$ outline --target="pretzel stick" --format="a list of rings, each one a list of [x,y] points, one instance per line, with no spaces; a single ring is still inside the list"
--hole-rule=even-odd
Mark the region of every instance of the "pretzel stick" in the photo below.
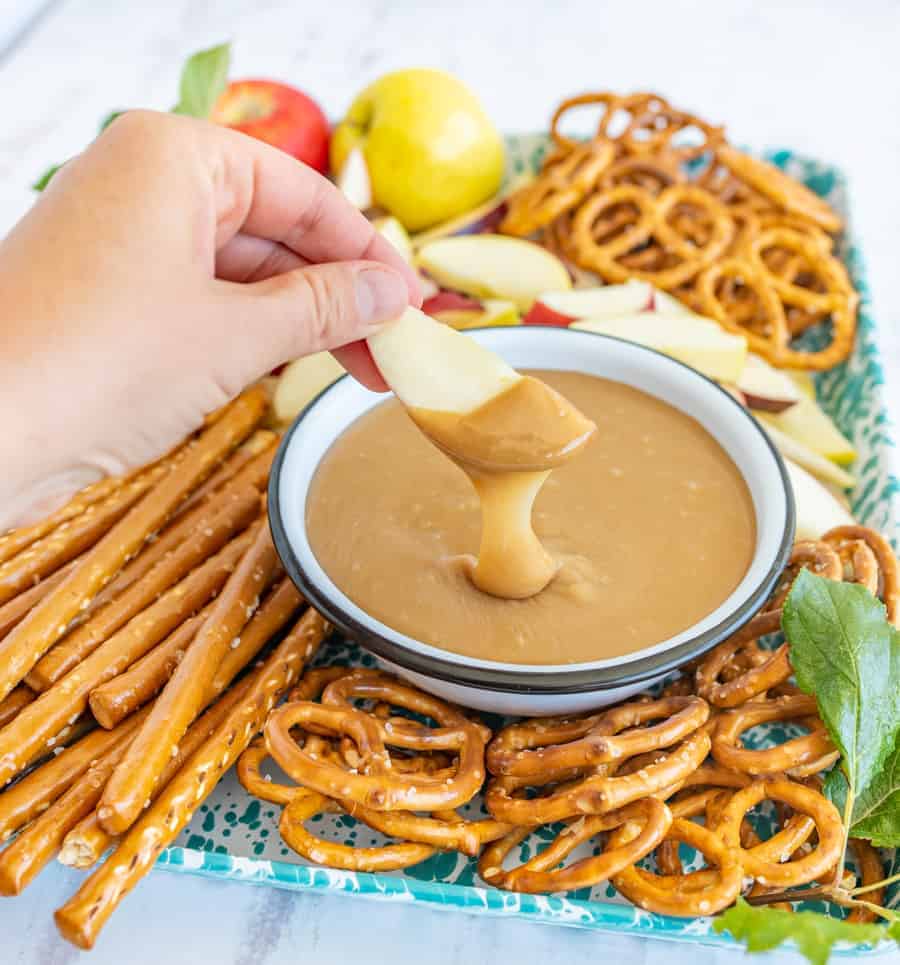
[[[234,492],[228,491],[211,500],[197,518],[192,528],[192,534],[184,539],[177,548],[160,559],[141,580],[135,582],[119,596],[97,611],[90,619],[73,630],[39,661],[27,678],[36,689],[45,690],[69,672],[136,614],[143,610],[179,580],[214,553],[218,552],[234,534],[246,528],[259,511],[259,492],[254,487],[241,487]]]
[[[105,727],[110,728],[148,701],[159,692],[180,662],[188,645],[199,627],[195,624],[186,638],[179,638],[184,625],[166,640],[137,662],[127,671],[95,689],[90,696],[90,706],[97,720]],[[288,621],[302,603],[302,597],[289,580],[285,578],[266,598],[242,632],[237,646],[232,645],[216,672],[212,687],[215,695],[220,694],[237,674]]]
[[[178,506],[211,471],[219,459],[243,440],[263,416],[267,403],[264,390],[254,389],[239,397],[222,417],[214,423],[193,443],[187,446],[177,466],[92,548],[68,577],[21,621],[0,644],[0,699],[4,698],[24,677],[45,652],[63,635],[69,623],[114,576],[126,561],[136,553],[150,535],[157,531]]]
[[[127,734],[84,774],[59,798],[21,833],[0,855],[0,895],[19,895],[60,848],[66,835],[85,817],[92,813],[110,775],[134,738],[134,729]],[[238,699],[240,687],[228,694],[198,722],[199,739],[195,739],[196,746],[219,725]],[[180,747],[175,759],[180,763],[185,755]]]
[[[206,620],[156,702],[145,725],[108,782],[98,809],[98,818],[109,833],[122,833],[136,820],[172,753],[201,707],[217,670],[230,646],[257,609],[260,597],[279,564],[267,523],[264,519],[253,530],[253,543],[228,581]]]
[[[0,732],[0,784],[6,783],[22,770],[33,756],[53,744],[61,730],[86,709],[90,690],[124,670],[209,600],[222,586],[249,544],[250,535],[242,535],[168,591],[154,604],[135,617],[60,681],[41,695]]]
[[[0,603],[5,603],[95,545],[112,526],[123,518],[168,470],[167,464],[160,464],[155,467],[139,474],[131,481],[122,485],[107,499],[89,506],[81,515],[63,524],[0,566]]]
[[[192,496],[160,534],[121,570],[117,577],[104,588],[77,619],[82,621],[115,598],[144,576],[158,561],[182,542],[196,527],[198,519],[203,510],[202,504],[194,505],[188,512],[184,511],[193,500]],[[267,485],[269,470],[277,447],[273,446],[247,462],[226,485],[230,492],[249,485],[263,491]],[[40,691],[50,684],[42,685],[41,662],[40,661],[25,679],[32,678],[30,686]],[[259,430],[255,435],[267,430]]]
[[[13,690],[0,704],[0,727],[4,726],[17,716],[20,711],[34,700],[36,695],[31,689],[24,685],[20,685]]]
[[[5,562],[48,534],[59,526],[80,515],[90,506],[110,496],[124,482],[121,477],[102,479],[84,488],[65,504],[54,512],[32,525],[18,528],[0,536],[0,563]]]
[[[204,742],[125,836],[114,852],[83,884],[77,893],[54,914],[57,925],[64,938],[82,948],[92,947],[101,928],[126,893],[148,872],[159,853],[174,839],[213,790],[221,777],[248,745],[263,724],[268,713],[277,701],[298,679],[305,663],[315,652],[330,628],[319,614],[310,607],[260,669],[251,675],[252,683],[245,698],[241,700],[211,737]]]
[[[0,640],[4,637],[9,631],[25,617],[29,611],[66,578],[78,564],[79,560],[75,559],[30,588],[24,591],[0,607]]]
[[[258,456],[277,447],[278,435],[272,431],[267,429],[257,429],[233,454],[226,459],[207,481],[202,484],[187,500],[176,518],[180,518],[184,512],[207,500],[235,478],[240,472]]]
[[[133,729],[146,713],[142,712],[124,722],[112,731],[96,729],[42,764],[0,795],[0,841],[4,841],[20,828],[44,810],[55,800],[98,759],[114,745],[125,729]]]
[[[144,705],[157,694],[182,658],[211,611],[212,603],[208,603],[200,612],[186,620],[168,635],[165,639],[137,661],[127,670],[92,690],[89,697],[89,706],[98,723],[106,729],[111,729],[136,709]]]
[[[115,838],[104,830],[100,824],[94,806],[100,799],[103,790],[100,786],[89,810],[81,814],[78,820],[70,822],[56,844],[60,849],[58,857],[61,864],[81,868],[90,867],[97,862]],[[178,746],[177,752],[167,763],[156,789],[150,797],[154,800],[187,760],[214,731],[222,722],[238,701],[244,697],[250,685],[248,677],[226,693],[192,724]],[[3,863],[3,855],[0,855],[0,869]]]

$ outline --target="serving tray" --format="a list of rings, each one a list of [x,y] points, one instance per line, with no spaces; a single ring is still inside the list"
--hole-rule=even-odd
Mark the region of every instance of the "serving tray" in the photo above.
[[[252,882],[290,890],[335,892],[384,901],[412,902],[477,914],[510,916],[549,923],[733,947],[731,937],[713,933],[711,918],[685,919],[648,913],[622,900],[609,883],[553,896],[519,895],[484,886],[476,874],[475,861],[457,853],[440,854],[404,872],[380,874],[346,872],[310,865],[282,844],[278,831],[279,808],[248,796],[230,771],[173,845],[162,853],[156,866],[173,871]],[[900,484],[892,466],[892,429],[882,393],[884,377],[861,251],[853,238],[849,217],[841,252],[861,298],[855,353],[844,365],[815,377],[818,399],[859,452],[854,468],[859,480],[851,499],[858,520],[890,536],[896,545],[900,532]],[[781,149],[765,156],[822,195],[847,218],[846,183],[840,170]],[[317,835],[358,846],[376,845],[385,839],[347,815],[319,815],[309,825]],[[509,176],[537,169],[549,143],[545,136],[508,137]],[[374,665],[373,658],[349,642],[336,636],[319,653],[316,664]],[[769,736],[781,742],[787,736],[781,724],[751,731],[749,746],[765,745]],[[517,857],[523,861],[556,832],[544,828],[521,844]],[[900,870],[900,858],[893,852],[883,852],[887,875]],[[485,814],[479,797],[462,810],[468,817]],[[758,823],[762,836],[770,836],[772,816],[764,813]],[[887,903],[900,903],[900,888],[894,885]],[[837,954],[867,954],[864,948],[837,950]],[[808,906],[825,911],[820,902]]]

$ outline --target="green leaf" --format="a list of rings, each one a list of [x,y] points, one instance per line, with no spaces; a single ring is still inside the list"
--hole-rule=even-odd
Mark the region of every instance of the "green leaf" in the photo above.
[[[32,188],[34,191],[41,192],[46,188],[56,173],[61,169],[62,165],[60,163],[52,166],[39,178],[32,184]]]
[[[121,110],[117,110],[109,113],[101,122],[99,126],[99,132],[102,133],[110,124],[125,112]]]
[[[863,796],[894,749],[900,724],[900,634],[887,621],[883,605],[862,585],[829,581],[804,570],[797,577],[785,605],[781,624],[791,647],[791,662],[800,688],[817,699],[819,711],[831,737],[842,753],[841,767],[856,797]]]
[[[799,952],[805,956],[812,965],[825,965],[835,944],[842,941],[853,944],[876,944],[882,940],[897,939],[900,934],[900,923],[894,922],[888,927],[877,924],[863,924],[851,923],[812,911],[791,912],[769,907],[753,907],[739,897],[736,905],[718,917],[712,925],[717,934],[727,930],[736,939],[744,943],[750,952],[768,951],[789,940],[795,943]]]
[[[854,803],[854,816],[850,836],[868,839],[877,847],[900,847],[900,742],[898,745],[875,777],[861,794],[856,797]],[[825,783],[825,793],[842,812],[846,798],[847,782],[841,770],[835,769],[828,776]]]
[[[179,90],[179,101],[171,112],[204,119],[209,117],[216,102],[226,86],[230,60],[230,44],[226,43],[197,53],[190,57],[183,68]]]

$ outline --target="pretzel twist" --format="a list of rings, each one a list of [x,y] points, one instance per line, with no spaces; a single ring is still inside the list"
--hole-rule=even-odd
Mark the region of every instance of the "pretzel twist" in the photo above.
[[[594,885],[610,878],[647,855],[664,840],[672,822],[672,816],[665,804],[651,796],[604,815],[584,816],[568,822],[550,845],[521,865],[510,870],[504,870],[503,863],[509,853],[531,833],[531,827],[518,828],[484,848],[478,863],[479,875],[489,884],[503,889],[529,893],[566,891]],[[627,842],[593,857],[584,858],[566,867],[558,867],[577,847],[600,833],[619,827],[626,822],[635,822],[640,828],[639,833]]]
[[[837,752],[818,716],[815,697],[800,694],[768,700],[753,701],[720,715],[712,744],[712,756],[723,766],[758,776],[786,773],[796,777],[807,776],[804,770],[806,765],[815,765],[814,774],[836,760]],[[804,719],[813,727],[810,733],[761,750],[752,750],[739,745],[740,735],[745,731],[762,723],[793,720]]]
[[[882,536],[868,527],[850,525],[832,528],[822,536],[822,541],[835,549],[844,565],[847,563],[847,553],[858,549],[859,544],[866,546],[877,562],[877,575],[873,581],[870,576],[860,580],[860,574],[856,567],[856,555],[851,555],[850,560],[853,564],[853,578],[855,582],[863,582],[878,597],[884,602],[888,621],[895,627],[900,627],[900,575],[897,558],[889,542]]]
[[[793,887],[814,881],[828,871],[839,860],[843,844],[843,829],[839,811],[820,793],[783,777],[755,782],[747,787],[736,791],[724,810],[715,831],[730,851],[737,854],[738,860],[748,874],[765,886]],[[818,839],[815,850],[782,864],[783,854],[772,860],[767,855],[761,858],[743,848],[740,839],[740,826],[746,813],[763,800],[780,801],[813,819]]]
[[[638,907],[658,913],[684,917],[698,917],[713,914],[731,905],[741,892],[743,874],[737,850],[725,844],[717,834],[686,819],[674,819],[667,834],[667,838],[684,843],[702,853],[706,859],[716,866],[711,876],[697,871],[686,875],[663,876],[632,866],[613,877],[612,881],[617,890]],[[613,833],[607,843],[608,848],[615,848],[628,841],[635,833],[633,826],[626,826]],[[703,875],[698,881],[695,875]]]
[[[674,744],[690,735],[708,719],[709,708],[705,701],[695,696],[662,698],[654,701],[632,701],[598,715],[556,723],[538,719],[509,726],[500,731],[488,747],[486,759],[488,768],[493,774],[532,777],[563,770],[613,762]],[[641,726],[654,719],[661,722],[651,726]]]

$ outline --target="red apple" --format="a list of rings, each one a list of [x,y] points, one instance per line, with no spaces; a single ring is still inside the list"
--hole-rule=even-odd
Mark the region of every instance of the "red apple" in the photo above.
[[[211,116],[212,121],[254,137],[278,148],[323,173],[328,170],[329,123],[321,108],[309,97],[295,88],[269,80],[249,79],[231,82],[216,103]]]

